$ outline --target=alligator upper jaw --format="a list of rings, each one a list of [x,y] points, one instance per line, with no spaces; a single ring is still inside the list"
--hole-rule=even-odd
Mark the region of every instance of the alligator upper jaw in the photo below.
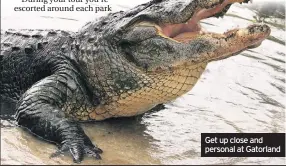
[[[221,4],[217,5],[212,8],[206,9],[201,9],[195,12],[191,18],[186,23],[174,24],[168,24],[162,25],[157,27],[158,30],[160,35],[168,38],[173,39],[179,42],[187,42],[201,35],[206,34],[210,34],[210,32],[203,31],[200,24],[200,21],[207,18],[215,16],[218,13],[222,12],[227,6],[237,2],[240,3],[248,2],[248,0],[224,0]],[[225,34],[229,33],[230,32],[226,32]]]

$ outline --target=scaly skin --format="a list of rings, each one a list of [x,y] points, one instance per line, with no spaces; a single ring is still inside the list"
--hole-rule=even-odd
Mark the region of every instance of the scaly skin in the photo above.
[[[37,30],[26,30],[1,32],[0,79],[1,115],[8,110],[6,101],[15,101],[16,119],[19,125],[26,128],[38,136],[59,146],[59,150],[54,156],[67,151],[71,153],[75,162],[81,162],[86,154],[99,159],[102,150],[92,143],[77,122],[84,121],[103,120],[108,118],[134,116],[144,113],[159,104],[163,104],[175,99],[191,90],[198,80],[209,62],[227,58],[238,54],[246,49],[258,46],[270,33],[270,28],[265,25],[253,25],[246,28],[233,30],[224,34],[206,33],[195,33],[201,27],[196,23],[198,18],[216,17],[223,16],[233,2],[244,2],[240,0],[191,0],[187,1],[165,0],[154,0],[146,4],[140,5],[129,11],[110,14],[86,25],[78,34],[61,31]]]

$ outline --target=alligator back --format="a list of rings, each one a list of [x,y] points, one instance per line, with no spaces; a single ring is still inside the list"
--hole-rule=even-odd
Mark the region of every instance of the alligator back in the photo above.
[[[71,48],[68,47],[71,45],[72,39],[72,34],[64,31],[56,30],[20,30],[18,31],[14,30],[2,31],[1,29],[1,43],[0,66],[0,94],[2,98],[7,97],[14,100],[18,100],[21,95],[30,87],[35,83],[40,80],[50,75],[53,69],[50,62],[53,60],[53,56],[70,52]]]

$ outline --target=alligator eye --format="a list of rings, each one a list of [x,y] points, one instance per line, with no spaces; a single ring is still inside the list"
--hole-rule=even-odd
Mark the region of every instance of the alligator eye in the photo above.
[[[120,43],[122,49],[124,53],[124,56],[126,59],[127,60],[130,62],[134,63],[134,64],[138,65],[138,63],[132,53],[131,49],[132,43],[131,43],[127,41],[124,41]]]

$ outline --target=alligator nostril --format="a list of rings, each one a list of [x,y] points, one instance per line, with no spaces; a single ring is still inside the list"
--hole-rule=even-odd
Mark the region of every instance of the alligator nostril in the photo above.
[[[267,25],[263,25],[263,31],[266,31],[264,32],[269,31],[269,27]]]

